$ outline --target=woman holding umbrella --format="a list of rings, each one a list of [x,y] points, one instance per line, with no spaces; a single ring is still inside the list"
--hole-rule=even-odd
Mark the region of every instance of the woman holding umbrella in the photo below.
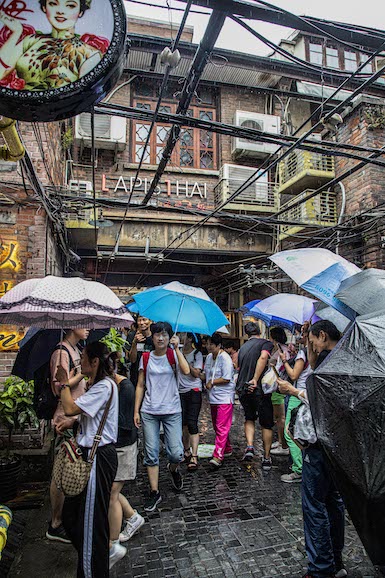
[[[108,513],[111,489],[117,470],[117,455],[115,446],[118,430],[118,392],[114,379],[116,354],[109,352],[105,343],[93,342],[84,348],[81,358],[81,373],[88,377],[88,391],[75,400],[72,398],[68,372],[60,365],[56,374],[56,381],[61,384],[61,402],[66,416],[79,416],[80,425],[77,441],[85,458],[89,454],[91,448],[106,406],[110,403],[109,409],[87,487],[77,496],[65,499],[63,511],[63,524],[67,533],[78,552],[78,564],[77,577],[91,576],[95,578],[106,578],[109,574],[109,567],[125,555],[127,549],[120,545],[114,545],[114,552],[109,551],[109,530]]]
[[[154,350],[150,352],[144,352],[140,361],[138,382],[136,390],[134,417],[134,422],[137,428],[143,423],[144,439],[144,464],[147,468],[150,486],[150,494],[144,508],[148,513],[154,511],[162,499],[159,490],[159,443],[160,427],[163,423],[166,450],[169,462],[168,469],[171,475],[174,488],[179,492],[183,486],[183,479],[179,470],[179,465],[183,458],[182,429],[182,415],[178,384],[178,370],[187,376],[190,372],[190,367],[179,347],[179,337],[173,334],[172,326],[166,322],[158,322],[151,325],[151,330],[154,346]]]

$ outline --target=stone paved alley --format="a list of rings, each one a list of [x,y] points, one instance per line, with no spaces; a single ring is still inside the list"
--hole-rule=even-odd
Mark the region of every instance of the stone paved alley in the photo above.
[[[306,570],[300,501],[300,486],[280,483],[280,474],[287,472],[287,458],[275,458],[273,471],[262,475],[259,460],[247,466],[240,462],[243,448],[243,410],[238,404],[235,408],[235,421],[232,431],[234,454],[219,471],[212,471],[207,459],[201,460],[199,471],[185,475],[183,492],[178,494],[171,488],[167,472],[162,468],[160,487],[163,499],[158,512],[146,516],[146,522],[141,531],[129,541],[127,556],[111,570],[111,578],[172,578],[214,577],[219,578],[275,578],[283,576],[299,578]],[[16,514],[16,523],[24,533],[20,548],[10,572],[10,578],[73,578],[76,574],[76,558],[70,546],[49,543],[43,538],[49,511],[47,507],[38,511]],[[345,558],[350,578],[371,578],[376,575],[351,524],[348,520]],[[147,488],[147,482],[144,469],[140,466],[137,481],[126,488],[132,504],[141,512]],[[201,421],[202,442],[213,443],[213,437],[207,404],[205,403]]]

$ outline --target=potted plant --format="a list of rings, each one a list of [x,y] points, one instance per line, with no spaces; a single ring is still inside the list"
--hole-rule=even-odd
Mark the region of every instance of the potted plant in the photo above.
[[[100,341],[105,344],[108,348],[110,352],[118,353],[121,357],[120,358],[121,363],[125,362],[124,356],[124,352],[127,346],[127,342],[126,341],[115,328],[110,328],[109,333],[104,337]]]
[[[33,380],[27,383],[18,377],[14,376],[10,376],[5,381],[3,390],[0,394],[0,426],[2,430],[6,430],[7,434],[1,438],[3,448],[0,452],[0,503],[13,499],[16,495],[17,491],[17,479],[20,472],[21,460],[12,450],[12,436],[15,431],[23,431],[27,426],[32,427],[39,427],[39,422],[33,408]]]

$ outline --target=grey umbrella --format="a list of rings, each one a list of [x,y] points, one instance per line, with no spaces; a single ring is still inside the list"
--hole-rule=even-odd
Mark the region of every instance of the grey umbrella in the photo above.
[[[385,310],[372,314],[358,317],[343,338],[326,359],[307,381],[307,388],[311,410],[318,438],[332,463],[333,467],[332,471],[354,524],[373,563],[385,567],[385,549],[382,541],[385,531],[385,331]]]
[[[365,315],[375,311],[385,310],[385,271],[380,269],[372,268],[361,271],[341,282],[338,292],[336,295],[337,298],[352,309],[359,315]]]

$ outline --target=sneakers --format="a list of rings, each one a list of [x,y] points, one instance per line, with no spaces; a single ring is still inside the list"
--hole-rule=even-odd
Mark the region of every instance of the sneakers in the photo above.
[[[274,449],[281,445],[279,442],[280,441],[276,441],[272,443],[271,448],[272,449]]]
[[[287,483],[298,483],[302,482],[302,475],[295,472],[293,472],[289,474],[283,474],[281,477],[281,481]]]
[[[228,451],[225,451],[224,453],[224,457],[229,457],[233,455],[233,451],[232,449]]]
[[[281,456],[286,456],[290,454],[289,448],[283,448],[281,444],[278,443],[273,449],[273,446],[270,452],[272,455]]]
[[[46,533],[46,538],[52,541],[55,541],[67,544],[71,544],[71,540],[68,537],[64,528],[62,524],[56,528],[51,527],[53,526],[49,523],[47,532]]]
[[[175,470],[171,470],[171,465],[169,462],[167,465],[167,469],[168,469],[171,475],[174,488],[178,491],[182,490],[183,486],[183,479],[178,466]]]
[[[335,572],[334,578],[344,578],[348,575],[344,565],[342,561],[338,561],[340,562],[335,562],[336,570],[336,574]]]
[[[117,542],[116,541],[112,543],[112,546],[109,551],[109,569],[110,569],[120,560],[125,556],[127,552],[127,548],[121,545]]]
[[[253,446],[247,446],[243,456],[243,460],[248,461],[252,460],[255,455],[255,450]]]
[[[272,468],[272,462],[271,458],[262,458],[262,470],[266,472],[271,470]]]
[[[130,518],[125,520],[124,528],[123,529],[119,536],[119,541],[123,543],[127,541],[143,526],[144,522],[144,518],[135,510],[135,514]]]
[[[219,458],[213,457],[209,460],[209,462],[210,464],[217,468],[218,468],[222,466],[222,462]]]
[[[159,491],[152,490],[150,493],[149,497],[145,503],[144,508],[145,511],[149,512],[153,512],[161,501],[162,501],[162,498]]]

